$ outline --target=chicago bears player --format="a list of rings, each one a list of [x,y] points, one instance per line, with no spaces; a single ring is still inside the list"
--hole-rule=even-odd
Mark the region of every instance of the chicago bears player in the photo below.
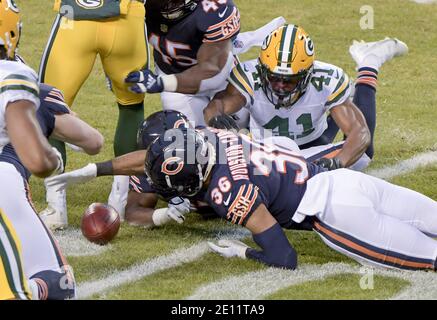
[[[1,183],[0,188],[0,245],[0,299],[55,299],[70,298],[74,296],[75,288],[73,276],[57,247],[55,242],[34,210],[31,203],[27,184],[14,163],[4,158],[0,160]],[[13,147],[21,164],[38,177],[43,178],[63,170],[62,158],[50,146],[39,126],[35,115],[40,103],[39,98],[38,77],[33,70],[21,63],[13,61],[20,37],[21,25],[19,11],[13,0],[0,1],[0,154],[8,153],[8,144]]]
[[[374,43],[355,43],[351,48],[351,52],[358,65],[358,74],[354,102],[349,99],[351,88],[348,76],[339,67],[316,60],[314,43],[306,32],[300,27],[290,24],[285,24],[266,37],[258,59],[241,63],[234,68],[228,79],[229,83],[225,92],[215,98],[204,111],[206,123],[213,117],[223,113],[232,114],[245,107],[250,113],[250,129],[254,137],[258,139],[268,135],[286,136],[294,140],[301,149],[331,143],[340,128],[346,137],[343,147],[336,152],[336,156],[331,155],[320,160],[320,164],[330,169],[355,165],[356,169],[363,169],[373,156],[373,136],[376,122],[375,97],[378,70],[383,63],[398,55],[407,53],[406,45],[395,39],[388,39]],[[325,115],[329,111],[330,119]]]
[[[156,74],[147,68],[139,72],[132,72],[125,81],[131,84],[131,90],[140,93],[161,93],[161,98],[164,110],[177,110],[187,116],[194,126],[205,125],[201,111],[207,105],[216,92],[223,90],[228,76],[234,65],[235,61],[232,51],[232,42],[239,33],[240,29],[240,14],[232,0],[164,0],[146,1],[146,22],[148,30],[149,43],[154,47],[154,59],[156,63]],[[240,117],[247,120],[247,112],[240,112]]]
[[[362,263],[411,270],[437,270],[437,242],[427,235],[437,235],[437,202],[419,193],[352,170],[344,169],[330,171],[307,161],[302,157],[286,148],[252,141],[246,136],[227,131],[211,129],[200,131],[192,129],[172,129],[153,142],[148,149],[145,163],[146,173],[157,191],[174,196],[191,197],[201,197],[223,218],[235,224],[243,225],[252,232],[255,243],[259,245],[261,250],[253,249],[242,243],[228,240],[218,244],[210,243],[212,250],[226,257],[250,258],[272,266],[294,269],[297,265],[297,254],[288,241],[282,229],[305,223],[310,224],[328,246]]]

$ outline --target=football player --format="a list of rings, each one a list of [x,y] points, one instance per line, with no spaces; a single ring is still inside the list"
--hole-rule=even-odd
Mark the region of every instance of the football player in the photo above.
[[[59,89],[64,93],[67,104],[73,106],[74,99],[93,68],[97,56],[100,56],[104,71],[111,81],[113,91],[117,100],[119,112],[118,121],[114,139],[114,152],[116,156],[136,150],[136,133],[139,125],[144,118],[144,95],[130,92],[124,80],[130,72],[144,68],[148,63],[148,49],[144,17],[145,17],[144,0],[97,1],[55,0],[55,9],[58,13],[54,22],[41,63],[39,74],[41,82],[51,85]],[[128,188],[128,179],[124,177],[115,177],[112,190],[108,201],[122,215],[123,202],[125,202]],[[55,210],[54,214],[59,216],[65,215],[67,210],[65,194],[59,194],[47,189],[48,210]],[[56,146],[66,160],[65,144],[51,139],[52,145]]]
[[[154,141],[147,150],[145,170],[155,190],[163,194],[204,200],[224,219],[247,228],[251,231],[255,242],[261,250],[251,248],[240,242],[228,240],[210,244],[211,249],[226,257],[236,257],[253,259],[271,266],[293,269],[297,267],[297,253],[290,244],[282,229],[287,229],[303,223],[309,224],[328,246],[362,263],[411,270],[437,270],[437,241],[430,237],[437,235],[437,202],[419,193],[349,169],[329,171],[306,160],[298,154],[286,148],[254,141],[243,135],[238,135],[230,131],[211,129],[200,131],[193,129],[171,129]]]
[[[0,152],[2,156],[0,163],[0,174],[1,178],[0,197],[0,299],[62,299],[75,297],[75,285],[73,275],[57,246],[56,242],[37,215],[31,203],[28,185],[17,167],[25,167],[36,176],[43,178],[63,170],[62,157],[52,149],[44,136],[36,118],[35,113],[40,104],[39,96],[38,77],[33,70],[21,63],[14,61],[21,30],[19,11],[13,0],[0,1]],[[10,155],[13,146],[15,156]]]
[[[355,43],[351,48],[351,53],[358,65],[358,75],[353,103],[350,99],[351,87],[348,77],[341,68],[316,60],[314,43],[307,33],[299,26],[287,24],[274,31],[266,37],[258,59],[241,63],[234,68],[228,79],[229,83],[225,92],[217,96],[204,111],[206,123],[214,116],[222,114],[232,114],[243,108],[247,108],[250,113],[250,130],[256,139],[272,134],[291,138],[303,149],[333,142],[339,127],[346,137],[343,147],[335,154],[331,154],[319,160],[319,163],[330,170],[355,165],[355,169],[362,169],[367,166],[373,156],[373,136],[376,121],[375,98],[378,71],[382,64],[395,56],[407,53],[407,48],[405,44],[396,39],[388,39],[373,43]]]
[[[222,0],[218,1],[204,0],[154,0],[146,2],[146,20],[149,42],[154,48],[155,73],[147,68],[139,72],[132,72],[125,81],[130,84],[132,91],[140,93],[161,93],[161,98],[164,110],[176,110],[187,116],[193,126],[205,125],[201,111],[209,102],[216,92],[223,90],[226,85],[226,80],[236,61],[233,54],[233,41],[240,32],[240,14],[232,0]],[[247,112],[241,112],[238,116],[241,120],[243,127],[247,117]]]

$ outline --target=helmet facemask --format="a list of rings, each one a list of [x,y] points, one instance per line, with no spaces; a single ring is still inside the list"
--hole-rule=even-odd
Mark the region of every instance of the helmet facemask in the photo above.
[[[308,70],[304,70],[292,75],[281,74],[270,71],[267,66],[263,65],[260,61],[259,66],[259,70],[261,78],[261,84],[264,92],[270,102],[276,106],[276,108],[288,108],[292,107],[307,89],[313,70],[313,65]]]
[[[198,5],[197,1],[193,0],[169,0],[164,2],[161,8],[161,14],[166,20],[171,21],[177,21],[185,17],[194,11]]]

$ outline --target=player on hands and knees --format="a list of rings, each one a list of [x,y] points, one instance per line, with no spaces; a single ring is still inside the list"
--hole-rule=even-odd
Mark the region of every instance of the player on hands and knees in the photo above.
[[[265,40],[258,59],[242,63],[236,66],[228,79],[229,83],[225,91],[216,96],[204,111],[205,121],[223,113],[232,114],[245,107],[250,113],[250,130],[257,140],[267,135],[284,136],[294,139],[301,149],[330,144],[334,139],[339,127],[346,137],[342,148],[335,147],[325,158],[319,160],[319,163],[330,170],[342,167],[352,167],[356,169],[362,169],[368,165],[370,158],[365,152],[373,157],[372,146],[373,132],[369,131],[368,124],[374,129],[374,98],[359,86],[364,82],[376,84],[376,79],[369,81],[368,73],[359,73],[367,78],[358,79],[354,102],[349,99],[351,92],[348,76],[339,67],[315,60],[315,48],[312,40],[302,28],[294,25],[284,25],[271,33]],[[375,52],[380,65],[394,56],[405,53],[400,46],[390,46],[386,43],[377,46],[388,50],[391,54],[382,55]],[[369,59],[362,59],[364,64],[373,65]],[[329,111],[330,119],[325,115]]]
[[[362,263],[409,270],[437,270],[437,241],[430,237],[437,235],[437,202],[419,193],[352,170],[344,169],[330,171],[307,161],[298,154],[278,146],[255,142],[243,135],[237,135],[229,131],[210,129],[200,131],[192,129],[172,129],[151,144],[146,153],[146,173],[156,191],[175,196],[204,199],[219,216],[233,223],[244,226],[251,231],[255,242],[261,250],[251,248],[240,242],[228,240],[209,244],[212,250],[226,257],[250,258],[272,266],[293,269],[297,267],[297,253],[290,244],[282,229],[298,228],[308,223],[328,246]]]
[[[33,70],[21,63],[14,61],[16,49],[20,38],[21,24],[18,9],[13,0],[0,1],[0,146],[0,174],[2,183],[0,187],[0,238],[1,246],[8,249],[0,254],[0,299],[66,299],[75,297],[75,284],[72,272],[56,245],[54,240],[34,210],[29,195],[29,188],[22,172],[28,170],[33,174],[42,178],[61,172],[64,168],[60,154],[54,151],[43,134],[35,115],[40,104],[39,97],[38,77]]]

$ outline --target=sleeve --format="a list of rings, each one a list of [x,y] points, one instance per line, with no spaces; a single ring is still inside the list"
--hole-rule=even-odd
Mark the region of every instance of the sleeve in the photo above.
[[[40,84],[40,94],[41,108],[45,108],[49,112],[54,115],[69,114],[70,110],[64,99],[63,93],[59,90],[53,87],[49,86],[45,84]]]
[[[212,188],[210,194],[207,195],[208,202],[210,205],[219,216],[233,223],[245,226],[248,220],[256,209],[258,208],[260,204],[265,203],[264,196],[257,186],[247,181],[234,187],[231,187],[230,191],[226,192],[223,189],[226,184],[219,181],[217,188]]]
[[[351,93],[351,86],[349,78],[347,74],[340,68],[336,68],[333,75],[331,79],[332,79],[329,86],[329,94],[326,101],[325,106],[329,110],[337,105],[344,103],[349,97]]]
[[[129,186],[129,190],[139,193],[156,193],[156,191],[151,186],[147,180],[146,176],[130,176]]]
[[[4,113],[8,104],[20,100],[27,100],[35,104],[36,108],[40,106],[39,93],[38,78],[36,74],[33,70],[21,63],[14,62],[14,70],[8,73],[0,82],[0,112]]]
[[[245,71],[243,63],[238,63],[233,69],[230,74],[228,78],[228,82],[233,86],[244,96],[246,100],[246,105],[243,107],[249,108],[254,102],[254,87],[251,75]]]
[[[209,43],[223,41],[237,36],[240,30],[240,14],[238,9],[231,0],[222,0],[216,1],[206,0],[201,2],[201,7],[198,19],[198,28],[203,34],[203,43]]]

